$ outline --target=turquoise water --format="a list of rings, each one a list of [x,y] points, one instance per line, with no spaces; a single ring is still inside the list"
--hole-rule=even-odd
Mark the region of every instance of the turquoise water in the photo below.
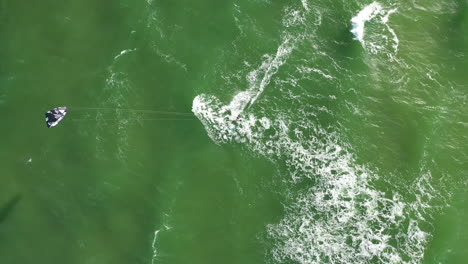
[[[34,2],[2,0],[0,7],[0,108],[3,118],[0,158],[0,263],[379,263],[464,263],[468,256],[467,205],[468,142],[467,83],[467,1],[421,1],[260,0],[214,1],[48,1]],[[46,129],[43,112],[58,106],[71,107],[65,119],[57,127]]]

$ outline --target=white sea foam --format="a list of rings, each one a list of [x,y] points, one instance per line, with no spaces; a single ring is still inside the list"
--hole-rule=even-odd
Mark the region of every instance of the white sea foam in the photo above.
[[[361,42],[365,41],[364,40],[364,30],[365,22],[366,22],[372,19],[377,15],[382,13],[382,6],[377,2],[373,2],[360,11],[356,16],[351,19],[351,20],[353,27],[351,31],[355,36],[355,39],[359,40]]]
[[[275,262],[282,263],[289,260],[299,263],[365,263],[377,258],[379,263],[417,263],[421,261],[430,235],[420,227],[420,223],[426,221],[430,211],[429,203],[434,196],[435,191],[430,184],[430,173],[425,173],[414,185],[414,201],[406,201],[395,189],[389,199],[387,194],[373,187],[371,181],[379,177],[366,167],[356,165],[352,155],[338,143],[336,135],[305,121],[298,123],[279,118],[275,120],[250,114],[239,123],[231,122],[228,114],[218,111],[224,106],[212,96],[200,96],[194,102],[194,111],[204,124],[211,138],[216,142],[236,141],[242,143],[256,153],[260,153],[274,162],[284,161],[293,182],[301,182],[307,179],[312,179],[319,182],[315,186],[301,193],[293,192],[289,194],[293,201],[286,209],[286,216],[278,223],[267,226],[269,236],[277,243],[271,255]],[[308,132],[312,137],[305,136]]]
[[[303,73],[309,73],[313,72],[317,73],[323,77],[329,79],[334,79],[334,77],[330,75],[325,73],[321,70],[319,69],[307,67],[301,66],[299,67],[297,67],[298,72]]]
[[[154,232],[154,234],[152,244],[153,255],[152,258],[152,263],[154,263],[154,261],[157,257],[158,256],[158,252],[156,244],[158,235],[161,230],[162,229],[159,229]]]
[[[387,198],[385,193],[372,187],[370,180],[374,177],[369,170],[363,167],[351,165],[355,163],[349,155],[341,155],[335,160],[331,160],[328,166],[323,168],[320,175],[320,184],[298,195],[295,200],[287,209],[286,215],[280,223],[268,226],[270,236],[277,240],[278,246],[273,252],[273,259],[281,263],[287,260],[292,260],[298,263],[369,263],[374,260],[378,263],[419,263],[423,258],[426,245],[430,238],[430,233],[421,229],[421,222],[425,222],[430,214],[424,211],[429,205],[430,199],[424,196],[430,185],[427,181],[414,190],[414,194],[417,198],[413,201],[405,201],[402,196],[395,191],[391,198]],[[430,179],[430,174],[421,175],[423,179]]]
[[[303,12],[299,10],[292,8],[287,8],[285,11],[285,15],[283,18],[283,25],[285,25],[287,27],[295,26],[304,24],[306,20],[306,14]]]
[[[120,57],[130,52],[136,51],[136,47],[135,49],[131,49],[123,50],[116,56],[115,55],[114,60],[116,60]]]
[[[277,223],[267,226],[268,237],[276,244],[271,252],[272,262],[318,263],[419,263],[424,255],[424,250],[431,236],[420,224],[427,221],[431,214],[430,203],[437,193],[430,183],[431,173],[423,172],[410,190],[414,198],[410,200],[402,196],[396,188],[386,192],[381,191],[372,185],[375,179],[385,177],[362,165],[357,165],[349,146],[342,142],[338,134],[329,128],[324,128],[308,119],[309,113],[298,111],[292,116],[280,112],[273,116],[269,110],[266,114],[255,114],[247,110],[262,94],[280,67],[286,63],[295,46],[294,38],[287,33],[274,55],[265,55],[258,67],[247,74],[248,88],[244,91],[237,93],[229,103],[225,104],[213,95],[202,94],[194,98],[192,110],[203,124],[210,138],[218,144],[234,141],[240,143],[252,152],[262,155],[276,164],[284,164],[289,177],[288,181],[294,186],[298,182],[315,182],[309,189],[299,192],[294,188],[286,188],[290,192],[286,195],[289,199],[284,217]],[[378,14],[383,16],[381,21],[386,23],[390,14],[396,11],[385,12],[377,2],[358,16],[362,24],[360,40],[364,38],[364,23]],[[316,73],[330,81],[336,78],[319,69],[300,64],[297,68],[299,75]],[[293,13],[286,17],[302,17],[302,14]],[[329,112],[326,107],[317,107],[317,110]],[[286,19],[282,21],[288,28],[290,20]],[[289,83],[299,83],[290,79]],[[298,9],[290,8],[291,13]]]
[[[391,198],[387,198],[385,193],[372,187],[371,180],[377,177],[367,168],[356,165],[351,154],[338,144],[336,136],[306,122],[298,125],[283,119],[272,120],[266,117],[258,118],[251,114],[238,124],[229,123],[229,116],[219,110],[223,105],[212,96],[200,96],[194,102],[194,111],[202,120],[211,138],[217,142],[232,140],[245,143],[248,148],[274,161],[280,159],[285,160],[293,182],[313,177],[320,182],[305,192],[289,194],[294,197],[294,202],[288,206],[286,215],[280,223],[268,225],[268,233],[278,243],[273,253],[274,260],[280,262],[291,260],[301,263],[321,263],[325,261],[332,263],[365,263],[374,258],[380,259],[379,263],[418,263],[424,255],[424,249],[430,237],[428,233],[422,230],[418,223],[423,222],[428,215],[429,203],[433,198],[434,190],[430,183],[430,174],[426,173],[415,183],[414,195],[417,199],[409,202],[405,201],[399,193],[394,191]],[[315,136],[310,138],[302,135],[312,132]],[[295,126],[294,139],[290,135],[291,129]],[[405,260],[402,256],[410,256],[410,260]]]
[[[388,24],[389,18],[391,14],[395,13],[398,9],[393,8],[388,11],[378,2],[374,2],[369,5],[363,8],[356,16],[351,19],[352,27],[351,31],[354,35],[356,40],[360,41],[363,46],[373,53],[376,53],[380,51],[385,50],[385,45],[390,42],[393,49],[392,53],[396,53],[398,50],[399,40],[395,32]],[[378,30],[378,36],[371,36],[365,39],[365,23],[372,21],[376,21],[374,22],[386,26]],[[388,34],[392,35],[391,36],[391,40],[389,40]]]
[[[397,9],[395,8],[393,9],[392,9],[385,14],[386,15],[382,17],[381,21],[386,24],[388,22],[389,18],[389,16],[397,11]]]
[[[301,0],[303,8],[307,11],[310,11],[307,0]]]
[[[186,73],[187,69],[187,65],[183,63],[178,60],[173,56],[169,54],[165,53],[159,48],[158,49],[157,45],[154,45],[154,49],[157,55],[164,59],[168,64],[173,64],[179,67],[185,71]]]

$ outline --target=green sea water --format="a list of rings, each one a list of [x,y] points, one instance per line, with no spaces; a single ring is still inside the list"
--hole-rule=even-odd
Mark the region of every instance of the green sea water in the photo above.
[[[203,263],[466,263],[468,256],[468,101],[467,52],[468,2],[464,0],[417,1],[312,0],[185,0],[51,1],[0,0],[0,112],[3,120],[0,135],[0,263],[154,264]],[[58,106],[70,106],[67,116],[57,127],[46,129],[43,112]]]

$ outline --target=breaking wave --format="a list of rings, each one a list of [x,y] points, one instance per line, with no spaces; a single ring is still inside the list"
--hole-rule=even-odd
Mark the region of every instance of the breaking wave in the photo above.
[[[386,45],[390,45],[395,53],[398,51],[399,40],[395,32],[388,24],[389,18],[391,14],[395,13],[398,9],[394,8],[387,11],[379,2],[373,2],[365,7],[355,16],[351,19],[352,27],[351,31],[359,42],[372,53],[376,53],[386,48]],[[376,26],[374,32],[372,32],[370,37],[365,38],[365,25],[367,23],[373,22]],[[377,25],[385,26],[381,28]]]

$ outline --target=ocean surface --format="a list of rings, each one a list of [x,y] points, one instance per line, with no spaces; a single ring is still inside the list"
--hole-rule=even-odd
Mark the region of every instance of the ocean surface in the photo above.
[[[403,0],[399,1],[337,0],[117,0],[43,1],[0,0],[0,217],[0,264],[212,264],[419,263],[468,264],[468,2],[464,0]],[[43,112],[58,106],[69,106],[68,114],[57,127],[46,129]]]

